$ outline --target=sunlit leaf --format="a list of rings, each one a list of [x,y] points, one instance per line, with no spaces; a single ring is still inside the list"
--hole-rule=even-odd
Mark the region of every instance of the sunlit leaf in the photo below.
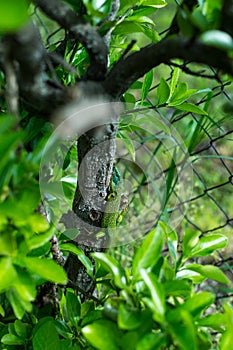
[[[85,254],[82,250],[75,245],[71,243],[65,243],[60,245],[60,249],[63,251],[67,251],[77,256],[80,261],[86,268],[87,272],[89,276],[93,277],[93,265],[90,259]]]
[[[197,334],[193,320],[190,314],[190,313],[185,310],[179,309],[175,309],[177,310],[171,310],[169,314],[168,315],[168,320],[169,324],[168,327],[169,333],[171,333],[173,340],[174,343],[179,345],[179,348],[183,350],[189,349],[190,350],[198,350],[197,345]]]
[[[82,332],[85,337],[92,346],[99,350],[118,350],[119,348],[119,343],[121,338],[120,333],[117,327],[113,322],[106,320],[99,320],[82,328]]]
[[[155,265],[159,258],[162,250],[163,244],[163,235],[161,230],[158,226],[156,229],[152,229],[148,234],[144,240],[142,244],[138,249],[133,259],[132,268],[132,273],[134,277],[134,278],[138,278],[140,275],[140,270],[142,269],[146,269],[151,268]]]
[[[207,278],[214,280],[220,283],[227,284],[231,283],[230,282],[226,275],[216,266],[212,265],[205,265],[203,266],[199,264],[188,264],[190,265],[186,265],[185,268],[188,269],[195,271],[199,273]]]
[[[96,261],[97,260],[107,268],[107,270],[111,272],[114,278],[114,281],[117,287],[122,288],[124,289],[127,285],[127,282],[125,274],[119,263],[111,256],[109,254],[96,252],[92,254],[92,255]]]
[[[46,259],[42,259],[35,257],[24,257],[23,259],[22,257],[22,262],[27,269],[33,273],[51,282],[62,284],[65,284],[67,281],[67,277],[65,272],[64,269],[52,260]]]
[[[207,308],[214,303],[215,299],[215,295],[211,293],[207,292],[202,292],[194,295],[185,302],[181,307],[184,310],[186,310],[190,312],[193,316],[193,317],[197,317],[201,315],[204,311]]]
[[[128,305],[120,304],[118,316],[118,324],[119,328],[127,330],[133,330],[137,328],[141,325],[141,311],[136,308],[129,307],[127,306]]]
[[[24,342],[24,340],[19,337],[18,337],[13,334],[6,334],[1,338],[1,342],[6,345],[22,345]]]
[[[152,84],[153,78],[153,70],[149,71],[145,76],[143,81],[142,90],[142,102],[147,97],[149,90]]]
[[[166,103],[169,97],[170,93],[170,89],[168,84],[163,77],[162,79],[161,77],[160,83],[157,89],[158,106],[159,105]]]
[[[193,256],[204,256],[209,255],[216,250],[224,248],[227,244],[228,240],[227,237],[221,234],[209,234],[205,236],[201,238],[200,237],[198,244],[192,249],[191,254]]]
[[[143,298],[143,300],[147,303],[150,308],[152,307],[153,315],[154,318],[157,322],[162,323],[164,322],[165,308],[165,295],[162,284],[160,283],[159,282],[156,276],[150,272],[145,271],[147,270],[141,269],[140,273],[151,295],[151,301],[147,298]]]
[[[178,109],[182,111],[190,112],[202,115],[208,115],[208,113],[199,107],[193,104],[189,103],[184,103],[177,105],[177,109]],[[171,103],[169,103],[169,106],[176,106]]]
[[[226,50],[233,50],[233,40],[231,36],[227,33],[219,30],[212,30],[204,32],[200,37],[199,40],[204,44],[215,47],[219,49]]]

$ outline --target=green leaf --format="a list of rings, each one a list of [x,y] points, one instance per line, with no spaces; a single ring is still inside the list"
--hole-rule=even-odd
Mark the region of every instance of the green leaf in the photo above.
[[[173,94],[169,100],[169,105],[176,106],[181,104],[186,100],[193,95],[197,93],[198,90],[194,89],[189,89],[188,91],[188,87],[186,83],[179,83]]]
[[[179,78],[181,70],[180,68],[176,67],[175,67],[172,74],[172,77],[170,85],[170,96],[168,97],[171,97],[173,95],[177,85]]]
[[[177,281],[178,280],[183,279],[187,279],[191,281],[193,281],[193,283],[198,284],[202,283],[206,278],[200,274],[191,270],[190,270],[183,268],[184,269],[180,269],[176,274]]]
[[[72,325],[77,328],[79,320],[80,320],[81,305],[79,300],[77,296],[72,292],[69,292],[69,290],[66,294],[66,304],[68,317]]]
[[[136,346],[137,343],[140,337],[139,332],[137,331],[128,331],[122,336],[120,344],[120,349],[135,350]]]
[[[177,12],[177,22],[180,30],[183,35],[187,37],[191,37],[194,35],[195,31],[194,25],[191,22],[189,18],[189,13],[182,8],[180,6]]]
[[[14,289],[11,289],[6,292],[7,299],[9,300],[15,315],[18,319],[22,319],[24,315],[25,311],[30,312],[31,312],[32,308],[32,307],[31,303],[27,301],[22,299],[19,295]]]
[[[189,257],[192,250],[198,243],[199,241],[199,237],[201,234],[201,232],[195,231],[190,229],[186,229],[182,242],[182,248],[184,256],[185,257]]]
[[[207,292],[203,292],[196,294],[190,298],[183,304],[182,303],[181,309],[189,311],[192,315],[194,317],[199,317],[202,312],[204,312],[204,310],[214,303],[215,297],[215,295],[211,293]]]
[[[153,70],[149,71],[145,76],[143,81],[142,90],[142,101],[144,101],[148,94],[148,93],[153,81]]]
[[[30,251],[31,250],[38,248],[42,246],[50,240],[54,232],[54,228],[52,228],[43,233],[36,234],[31,237],[27,240],[27,244]]]
[[[28,272],[21,268],[18,268],[16,269],[17,273],[17,277],[14,282],[14,287],[18,293],[21,298],[26,301],[32,301],[35,299],[36,295],[36,286],[34,281]]]
[[[170,311],[167,317],[167,319],[169,323],[167,326],[168,329],[171,334],[173,339],[173,343],[178,345],[178,348],[184,350],[198,350],[197,345],[197,340],[196,336],[197,332],[195,328],[193,320],[190,314],[190,313],[185,310],[180,309],[176,308],[178,309],[172,310]]]
[[[224,308],[227,321],[227,325],[226,330],[223,334],[220,341],[220,349],[223,350],[228,350],[232,348],[233,338],[233,331],[232,333],[233,325],[233,307],[225,303]]]
[[[189,297],[192,291],[192,287],[190,281],[183,279],[185,280],[179,280],[165,281],[164,284],[164,289],[167,297],[172,296],[183,298]]]
[[[120,304],[118,316],[118,324],[119,328],[127,330],[133,330],[137,328],[141,325],[141,311],[135,308],[133,308],[123,304]]]
[[[141,269],[145,269],[152,268],[157,262],[160,257],[163,245],[163,235],[161,230],[159,226],[155,229],[152,229],[148,234],[144,240],[142,244],[138,249],[133,259],[132,268],[132,273],[134,278],[136,279],[141,276],[140,275],[140,271]]]
[[[128,151],[130,156],[131,156],[133,161],[135,161],[136,152],[135,149],[135,143],[130,139],[128,135],[126,137],[123,132],[118,132],[118,134],[123,142],[125,146]]]
[[[160,83],[157,89],[158,106],[159,105],[161,105],[167,102],[168,99],[170,94],[170,90],[169,86],[163,77],[162,79],[161,77]]]
[[[177,253],[178,240],[178,236],[176,232],[169,227],[166,223],[161,221],[160,223],[159,221],[159,225],[161,228],[162,232],[163,232],[166,239],[167,244],[169,249],[170,255],[172,259],[174,265],[176,265]]]
[[[85,267],[87,271],[87,274],[91,277],[93,277],[93,269],[94,269],[93,265],[91,261],[85,254],[82,250],[75,245],[71,243],[65,243],[60,245],[60,249],[63,251],[67,251],[77,256],[80,261]]]
[[[4,317],[5,315],[5,311],[2,305],[0,305],[0,315]]]
[[[147,334],[139,340],[138,344],[137,342],[136,350],[159,350],[166,347],[167,342],[166,337],[164,334],[158,333],[149,333]]]
[[[202,256],[206,256],[212,254],[215,250],[220,249],[226,247],[228,241],[227,237],[221,234],[209,234],[204,237],[200,238],[199,241],[192,250],[190,256],[195,256],[197,257]]]
[[[150,272],[148,272],[144,269],[141,269],[140,273],[143,280],[148,288],[149,291],[151,295],[151,299],[145,298],[142,299],[144,300],[151,309],[153,313],[153,317],[157,322],[162,323],[164,322],[165,308],[165,295],[162,284],[160,284],[156,276]]]
[[[14,323],[14,327],[17,334],[21,339],[26,339],[27,335],[27,327],[22,321],[18,320],[17,319]]]
[[[197,272],[209,279],[214,280],[220,283],[227,284],[231,283],[230,282],[230,281],[227,277],[217,266],[209,265],[205,265],[203,266],[199,264],[188,264],[190,265],[186,265],[185,268],[186,269],[192,270]]]
[[[16,30],[20,27],[27,21],[28,17],[27,9],[28,7],[28,1],[24,0],[10,0],[6,1],[2,0],[0,2],[0,14],[1,12],[0,21],[0,31],[7,32],[11,32]]]
[[[13,256],[17,248],[16,237],[8,232],[1,232],[0,237],[0,254],[3,256]],[[1,285],[1,281],[0,283]]]
[[[17,275],[16,276],[16,272],[13,266],[10,258],[0,258],[0,291],[6,290],[8,288],[13,285],[15,279]]]
[[[59,350],[59,337],[56,330],[53,320],[48,320],[50,321],[45,322],[37,328],[32,339],[33,346],[33,350],[48,350],[55,349]]]
[[[107,320],[99,320],[95,322],[82,328],[82,332],[85,337],[92,346],[99,350],[118,350],[119,348],[119,343],[121,338],[121,334],[118,329],[116,325],[112,322]]]
[[[6,345],[22,345],[24,342],[24,340],[18,337],[13,334],[6,334],[1,338],[1,342]]]
[[[194,113],[201,115],[208,115],[208,113],[199,107],[193,104],[189,103],[182,103],[177,106],[177,109],[183,111]],[[169,103],[168,106],[171,107],[175,107],[175,105]]]
[[[67,277],[65,272],[64,269],[52,260],[46,259],[42,259],[35,257],[23,257],[22,261],[25,267],[34,274],[35,274],[51,282],[62,284],[68,283],[67,282]]]
[[[200,35],[199,39],[203,44],[211,46],[219,49],[226,50],[233,50],[233,40],[231,36],[227,33],[219,30],[210,30],[205,32]]]
[[[127,287],[127,282],[125,274],[119,263],[111,256],[109,254],[97,252],[92,254],[95,260],[99,261],[107,270],[111,272],[114,278],[114,282],[117,287],[124,289]]]
[[[226,314],[225,314],[215,313],[217,314],[212,314],[198,320],[198,326],[206,327],[210,328],[209,327],[219,332],[222,332],[225,328],[227,321],[227,319]]]

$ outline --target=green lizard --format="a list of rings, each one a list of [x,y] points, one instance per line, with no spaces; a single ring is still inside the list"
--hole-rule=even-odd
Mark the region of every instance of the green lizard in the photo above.
[[[110,184],[106,201],[107,202],[105,208],[101,222],[101,227],[107,229],[107,231],[109,231],[108,229],[112,229],[116,228],[122,219],[122,214],[126,212],[125,208],[126,206],[124,202],[122,206],[122,197],[123,199],[124,195],[122,192],[121,183],[120,185],[121,179],[121,175],[117,168],[114,168],[113,175]]]

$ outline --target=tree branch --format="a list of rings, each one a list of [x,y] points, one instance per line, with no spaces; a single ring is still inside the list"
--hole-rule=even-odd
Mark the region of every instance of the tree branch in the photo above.
[[[65,89],[61,86],[49,79],[46,73],[46,69],[47,53],[41,41],[39,33],[37,28],[31,21],[15,34],[6,36],[3,41],[3,45],[8,52],[9,57],[16,62],[16,69],[20,95],[30,108],[36,110],[40,113],[44,113],[49,114],[62,103],[66,102],[65,93]]]
[[[38,5],[43,12],[50,18],[58,23],[65,29],[69,31],[72,36],[79,40],[81,44],[85,47],[89,55],[90,59],[90,64],[86,76],[87,79],[95,80],[95,81],[103,79],[106,73],[107,67],[107,54],[108,56],[107,48],[105,44],[103,39],[98,33],[90,24],[85,22],[84,18],[71,10],[67,5],[63,3],[58,0],[34,0],[34,3]]]
[[[226,73],[233,75],[233,62],[227,55],[227,53],[216,48],[205,45],[197,41],[192,41],[189,39],[178,37],[177,38],[165,39],[156,44],[149,45],[121,60],[117,63],[109,73],[103,85],[106,91],[115,98],[117,98],[123,94],[132,84],[134,82],[153,68],[158,66],[162,63],[168,63],[171,59],[178,58],[186,61],[209,65],[218,68]]]

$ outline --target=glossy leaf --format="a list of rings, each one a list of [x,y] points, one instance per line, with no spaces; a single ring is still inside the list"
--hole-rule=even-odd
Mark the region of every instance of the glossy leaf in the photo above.
[[[90,259],[86,256],[82,250],[75,245],[70,243],[65,243],[60,245],[60,249],[63,251],[67,251],[71,253],[76,255],[80,261],[85,267],[89,276],[92,277],[93,277],[93,265]]]
[[[121,334],[118,329],[116,325],[112,322],[107,320],[99,320],[82,328],[82,332],[85,337],[92,346],[99,350],[117,350],[119,349],[120,335]]]
[[[232,333],[233,325],[233,309],[231,305],[225,304],[224,307],[227,323],[226,330],[223,334],[220,341],[220,349],[223,350],[228,350],[232,348],[233,338],[233,331]]]
[[[215,297],[215,295],[211,293],[207,292],[202,292],[200,293],[195,295],[188,299],[181,307],[184,311],[185,310],[189,311],[192,315],[193,317],[197,317],[207,308],[214,303]]]
[[[13,334],[6,334],[1,338],[1,342],[6,345],[22,345],[24,342],[24,340],[19,337],[18,337]]]
[[[227,237],[221,234],[209,234],[205,236],[201,238],[200,237],[198,244],[192,249],[191,254],[193,254],[189,256],[204,256],[209,255],[215,251],[215,250],[224,248],[227,244],[228,240]]]
[[[138,250],[137,250],[133,260],[132,267],[132,273],[134,277],[135,278],[139,278],[141,269],[145,269],[152,268],[156,263],[160,257],[163,245],[163,235],[161,230],[160,227],[155,228],[157,229],[152,229],[148,234],[144,240],[142,244]]]
[[[18,320],[17,319],[14,323],[14,327],[17,334],[21,339],[26,339],[27,335],[27,326],[22,321]]]
[[[35,257],[26,257],[21,260],[26,268],[33,273],[51,282],[62,284],[65,284],[67,281],[67,277],[65,272],[64,269],[52,260],[46,259],[42,259]]]
[[[32,340],[33,344],[33,349],[36,350],[44,350],[59,349],[59,337],[56,331],[55,326],[53,320],[48,320],[50,321],[45,322],[39,327],[38,328],[35,333]]]
[[[97,252],[92,254],[95,260],[99,261],[100,263],[104,265],[104,267],[108,269],[112,274],[114,279],[114,283],[115,283],[117,287],[122,288],[124,289],[127,285],[127,282],[125,274],[119,263],[111,256],[109,254],[103,253],[99,253]]]
[[[18,293],[21,298],[26,301],[32,301],[35,299],[36,295],[36,286],[34,281],[29,273],[23,269],[19,268],[16,269],[17,273],[17,277],[14,282],[14,287]]]
[[[151,309],[153,313],[153,317],[157,322],[162,323],[164,322],[165,308],[165,295],[162,284],[160,283],[159,282],[156,276],[150,272],[145,271],[147,270],[142,269],[140,272],[141,276],[147,287],[151,296],[151,300],[147,298],[144,298],[144,300],[148,305]]]
[[[47,232],[36,234],[34,235],[27,240],[27,244],[29,249],[32,250],[38,248],[42,246],[50,240],[53,234],[53,230],[50,229],[46,231]]]
[[[189,229],[188,228],[185,232],[182,242],[183,255],[188,257],[193,248],[197,245],[199,241],[199,237],[201,234],[201,232],[196,231]]]
[[[172,336],[174,344],[178,344],[179,349],[185,350],[189,349],[190,350],[198,350],[197,346],[197,342],[196,331],[193,320],[190,314],[190,313],[185,310],[178,309],[176,310],[172,310],[168,315],[168,329]]]
[[[5,290],[11,286],[12,286],[16,277],[16,272],[13,266],[10,258],[0,258],[0,291],[3,290]]]
[[[208,327],[220,332],[221,332],[224,330],[227,323],[227,319],[226,314],[215,313],[217,314],[212,314],[198,320],[198,325],[205,327]]]
[[[179,83],[173,94],[169,100],[169,105],[176,106],[181,104],[185,101],[190,97],[196,93],[197,91],[196,89],[192,89],[188,90],[188,87],[186,83]]]
[[[216,266],[210,265],[205,265],[203,266],[199,264],[190,264],[185,266],[186,269],[189,269],[199,273],[209,279],[214,280],[220,283],[227,284],[231,283],[230,282],[226,275]]]
[[[176,89],[180,74],[181,70],[177,67],[175,67],[172,74],[172,77],[170,85],[170,96],[169,96],[170,98],[173,94],[175,90]]]
[[[79,320],[80,320],[81,305],[79,300],[77,296],[73,293],[69,291],[66,294],[66,302],[67,312],[69,319],[69,320],[73,326],[77,328]]]
[[[143,81],[142,90],[142,101],[144,101],[147,96],[149,92],[149,90],[151,87],[153,79],[153,70],[149,71],[145,76]]]
[[[137,342],[136,350],[157,350],[161,349],[166,346],[167,341],[166,336],[163,335],[165,334],[157,333],[149,333],[147,334],[139,340],[138,344]]]
[[[119,328],[127,330],[133,330],[137,328],[141,325],[141,311],[135,308],[128,307],[127,305],[121,304],[120,304],[118,316],[118,324]]]
[[[201,35],[199,39],[203,44],[218,48],[218,49],[227,50],[233,50],[233,40],[231,36],[227,33],[219,30],[211,30],[207,31],[202,34]]]
[[[176,264],[177,252],[178,241],[178,237],[177,233],[173,230],[164,222],[160,222],[159,225],[166,239],[167,244],[169,249],[170,255],[174,264]]]
[[[132,140],[127,137],[129,136],[125,136],[124,133],[120,132],[118,132],[118,134],[123,142],[133,161],[135,161],[136,152],[135,149],[135,144]]]
[[[177,106],[177,110],[178,108],[179,110],[193,113],[201,115],[208,115],[208,113],[199,107],[193,104],[189,103],[182,103]],[[169,106],[174,106],[171,102],[171,105],[169,102]]]
[[[190,281],[183,279],[185,280],[176,280],[168,281],[164,283],[164,288],[166,296],[174,296],[182,298],[185,298],[190,296],[192,289],[192,287]]]
[[[168,84],[163,77],[162,79],[161,77],[160,83],[157,89],[158,106],[159,105],[161,105],[167,102],[168,99],[170,94],[170,89]]]
[[[27,301],[22,299],[19,295],[14,289],[11,289],[6,292],[7,299],[9,300],[15,315],[18,319],[22,319],[26,311],[31,313],[32,307],[31,303]]]
[[[15,252],[17,247],[16,238],[8,232],[1,232],[0,237],[0,255],[3,256],[10,256],[14,255]],[[1,265],[1,261],[0,263]],[[1,285],[1,281],[0,283]]]

